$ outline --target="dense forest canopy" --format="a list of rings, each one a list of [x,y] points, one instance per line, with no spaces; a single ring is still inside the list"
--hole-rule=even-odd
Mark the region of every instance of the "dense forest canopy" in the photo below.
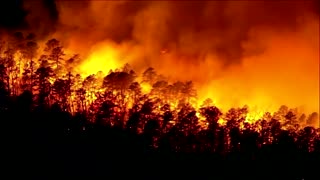
[[[244,123],[255,123],[262,120],[277,120],[283,124],[285,128],[291,128],[298,124],[302,127],[309,125],[318,126],[319,117],[317,113],[305,114],[297,108],[290,108],[284,105],[280,107],[278,111],[274,112],[252,111],[249,106],[239,107],[232,108],[224,112],[209,98],[201,103],[197,97],[197,92],[192,81],[179,81],[169,82],[165,76],[160,74],[152,67],[147,68],[142,74],[137,74],[129,64],[125,64],[120,68],[111,70],[106,74],[100,71],[86,76],[82,74],[76,74],[76,70],[72,66],[81,60],[80,55],[76,54],[67,54],[59,40],[55,39],[51,39],[43,44],[36,42],[34,34],[24,34],[20,32],[11,34],[1,41],[1,60],[0,76],[1,86],[3,93],[12,96],[18,96],[27,91],[31,93],[33,101],[32,108],[42,108],[49,107],[54,104],[58,105],[63,110],[73,114],[78,113],[84,113],[88,115],[90,121],[94,122],[100,119],[95,115],[101,113],[112,112],[117,114],[123,123],[128,122],[131,111],[145,111],[150,116],[158,117],[168,112],[172,112],[172,118],[167,122],[177,123],[176,119],[179,119],[181,114],[194,116],[196,125],[202,128],[206,128],[209,124],[207,115],[211,113],[211,108],[215,111],[219,111],[216,121],[222,125],[231,120],[235,120]],[[116,123],[109,119],[102,118],[112,124]]]
[[[264,158],[270,148],[277,152],[284,150],[290,152],[286,157],[295,156],[293,152],[320,152],[319,128],[314,127],[319,121],[318,113],[306,114],[295,108],[291,108],[283,105],[275,112],[264,112],[260,114],[250,113],[250,106],[234,107],[224,112],[209,98],[199,104],[197,97],[197,92],[192,81],[181,81],[171,82],[151,67],[146,69],[142,74],[138,74],[127,64],[106,74],[99,72],[85,76],[78,74],[72,69],[72,64],[80,59],[79,54],[67,54],[59,40],[51,39],[43,44],[37,43],[34,39],[36,35],[17,32],[10,35],[1,43],[0,86],[0,115],[5,123],[13,124],[16,134],[24,134],[24,138],[33,137],[29,139],[38,147],[43,138],[48,138],[42,143],[75,143],[79,141],[86,144],[86,148],[91,148],[90,142],[99,146],[101,140],[115,144],[106,147],[110,148],[114,145],[115,151],[123,152],[126,148],[116,145],[126,142],[130,148],[136,148],[134,152],[154,151],[167,152],[206,152],[217,153],[225,157],[226,153],[243,153],[249,155],[244,157]]]
[[[1,2],[0,31],[12,33],[16,31],[22,31],[26,37],[31,31],[36,34],[35,39],[40,48],[38,55],[43,53],[47,41],[54,38],[59,40],[64,52],[63,59],[73,59],[67,63],[73,74],[80,74],[84,77],[102,71],[106,75],[111,70],[120,69],[124,64],[128,63],[136,73],[138,82],[142,82],[142,74],[149,67],[153,67],[169,83],[192,81],[194,87],[197,91],[198,106],[209,97],[222,110],[226,112],[233,107],[242,107],[248,104],[251,113],[258,114],[260,118],[266,111],[275,112],[283,104],[309,114],[313,112],[319,113],[319,16],[318,1],[272,1],[264,0],[255,2],[182,1],[78,1],[80,2],[49,0],[31,1],[18,0]],[[143,93],[149,93],[152,85],[140,83]],[[81,54],[73,58],[73,54]]]

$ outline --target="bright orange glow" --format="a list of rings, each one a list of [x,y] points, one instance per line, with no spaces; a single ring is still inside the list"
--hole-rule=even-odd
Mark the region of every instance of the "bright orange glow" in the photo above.
[[[75,82],[72,86],[73,90],[69,101],[78,101],[70,104],[78,104],[77,109],[83,110],[98,102],[100,96],[106,100],[105,94],[106,90],[110,90],[118,106],[131,108],[139,91],[150,98],[156,101],[156,113],[160,112],[162,104],[169,104],[171,109],[177,112],[182,104],[191,104],[197,111],[207,97],[212,100],[211,106],[216,106],[225,114],[232,108],[247,106],[249,111],[244,121],[252,123],[263,118],[266,112],[273,114],[278,111],[281,104],[298,110],[298,115],[319,112],[319,26],[318,15],[310,12],[302,7],[301,12],[292,14],[284,12],[288,7],[292,8],[290,4],[282,7],[257,3],[250,4],[246,2],[220,4],[215,2],[203,2],[193,4],[189,2],[180,3],[160,1],[149,3],[140,2],[145,6],[133,6],[128,2],[116,2],[94,1],[76,4],[74,9],[70,2],[58,1],[57,6],[59,10],[59,24],[56,31],[44,39],[58,38],[63,48],[65,55],[59,59],[64,61],[59,70],[57,60],[49,59],[50,53],[44,51],[46,41],[42,39],[37,41],[40,47],[38,52],[33,59],[35,62],[34,69],[50,66],[42,64],[46,60],[50,60],[51,66],[55,75],[47,79],[51,86],[57,79],[70,80],[67,73],[80,74],[80,77],[71,77]],[[14,53],[15,70],[7,70],[10,78],[10,88],[19,90],[25,66],[30,66],[31,59],[23,59],[20,50]],[[133,79],[115,85],[110,82],[105,83],[105,77],[111,72],[119,72],[127,62],[135,73],[125,72]],[[150,67],[154,68],[155,74],[148,83],[143,81],[143,72]],[[207,123],[201,113],[196,113],[201,125],[205,127]],[[80,60],[70,62],[66,60],[76,53],[80,54]],[[187,81],[192,81],[192,88],[185,88]],[[226,124],[226,119],[220,118],[218,122],[222,124]],[[133,82],[137,82],[139,87],[130,87]],[[45,59],[39,60],[41,55],[46,55]],[[278,13],[267,13],[269,9]],[[73,17],[76,12],[80,17]],[[177,87],[173,87],[174,83],[178,83]],[[314,126],[320,126],[317,121]],[[119,112],[124,110],[117,107]],[[0,57],[5,57],[3,52]],[[293,8],[299,8],[299,4]],[[275,7],[280,9],[269,8]]]
[[[110,44],[100,44],[92,48],[92,53],[80,64],[78,68],[80,73],[85,76],[92,74],[94,74],[100,71],[104,71],[102,72],[107,73],[111,70],[113,70],[122,66],[122,64],[119,64],[119,61],[120,55],[116,48]]]
[[[145,83],[141,83],[141,87],[142,93],[146,94],[150,93],[150,92],[152,88],[153,87],[149,84]]]

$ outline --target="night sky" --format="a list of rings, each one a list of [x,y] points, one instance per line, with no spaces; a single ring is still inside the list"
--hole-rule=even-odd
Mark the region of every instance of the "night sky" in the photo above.
[[[24,4],[27,4],[31,2],[35,4],[41,8],[41,9],[45,9],[48,13],[49,18],[53,20],[53,22],[57,21],[58,19],[58,11],[54,0],[40,0],[36,1],[24,0],[1,0],[0,3],[0,28],[3,29],[9,30],[20,29],[26,29],[30,28],[30,24],[27,23],[26,17],[32,13],[33,12],[31,12],[24,8]]]

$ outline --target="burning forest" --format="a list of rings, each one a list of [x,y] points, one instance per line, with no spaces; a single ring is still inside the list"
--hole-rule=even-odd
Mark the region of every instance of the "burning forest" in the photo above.
[[[319,107],[319,10],[313,7],[318,3],[311,1],[250,2],[188,1],[145,1],[31,1],[3,2],[3,7],[12,9],[8,16],[0,14],[0,115],[8,127],[18,128],[18,134],[24,135],[37,147],[41,146],[42,138],[50,145],[62,141],[66,144],[83,141],[88,151],[90,142],[97,146],[103,139],[118,147],[118,141],[127,142],[119,149],[112,150],[99,147],[108,152],[124,152],[126,148],[143,152],[184,152],[217,154],[223,158],[240,157],[251,159],[270,158],[270,153],[279,150],[280,155],[290,158],[303,154],[320,153]],[[289,154],[284,155],[280,148]],[[271,152],[268,148],[274,148]]]

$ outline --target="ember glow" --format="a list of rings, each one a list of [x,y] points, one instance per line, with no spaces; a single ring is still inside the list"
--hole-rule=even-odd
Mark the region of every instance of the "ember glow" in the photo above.
[[[89,56],[77,67],[75,68],[79,68],[79,73],[82,75],[89,75],[94,74],[99,71],[104,71],[102,72],[108,73],[109,70],[115,69],[121,67],[122,64],[119,63],[120,55],[119,57],[119,52],[117,51],[117,47],[114,47],[110,44],[104,44],[93,48],[93,49]]]
[[[122,101],[117,102],[130,109],[139,91],[151,98],[160,100],[159,108],[153,109],[160,112],[160,107],[167,103],[174,109],[178,108],[180,99],[198,109],[206,102],[206,106],[217,106],[225,115],[232,108],[249,107],[244,120],[252,123],[265,117],[266,113],[276,114],[282,105],[289,107],[286,111],[296,111],[298,118],[303,114],[319,113],[319,15],[312,10],[313,3],[289,2],[219,2],[212,1],[204,2],[177,2],[157,1],[153,2],[95,1],[83,1],[79,2],[57,1],[56,6],[59,15],[54,22],[44,18],[44,22],[54,24],[53,32],[45,32],[46,28],[22,30],[25,37],[30,30],[41,35],[35,40],[40,48],[30,58],[23,54],[23,49],[14,47],[12,54],[8,53],[10,43],[15,45],[15,41],[4,39],[5,45],[1,50],[1,56],[3,61],[13,58],[13,71],[6,69],[9,74],[9,85],[12,93],[22,93],[21,82],[26,82],[24,68],[31,68],[35,71],[28,73],[29,80],[39,67],[52,67],[54,76],[46,77],[51,86],[71,79],[68,73],[72,74],[73,92],[65,99],[52,93],[51,101],[68,101],[71,111],[89,111],[88,107],[96,102],[99,96],[109,88],[115,93],[120,93]],[[37,11],[36,2],[27,2],[24,6],[32,12],[25,18],[31,26],[42,16],[33,12]],[[54,37],[59,41],[46,51],[46,42]],[[113,84],[110,69],[116,77],[123,75],[121,83]],[[197,112],[201,124],[205,126],[205,118]],[[318,121],[314,121],[313,126],[319,126]],[[29,90],[33,86],[30,79],[30,85]],[[59,48],[64,52],[59,54]],[[223,118],[218,121],[224,123]],[[79,100],[84,103],[74,102]]]

